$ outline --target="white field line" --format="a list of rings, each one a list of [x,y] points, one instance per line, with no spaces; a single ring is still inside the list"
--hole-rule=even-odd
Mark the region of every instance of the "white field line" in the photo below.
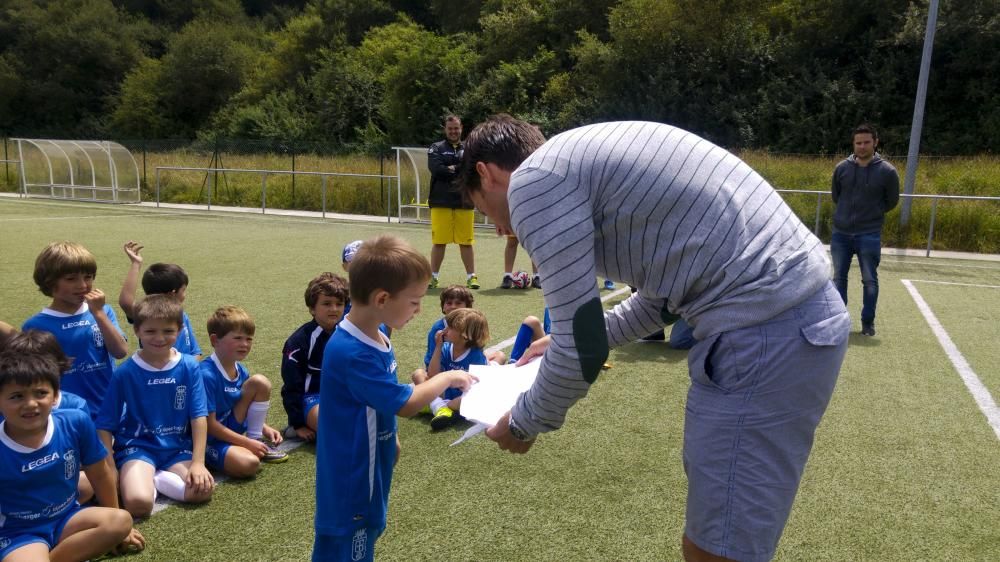
[[[122,217],[170,216],[191,215],[196,215],[201,213],[179,212],[144,212],[142,213],[112,213],[100,215],[85,215],[52,217],[30,217],[0,218],[0,223],[27,221],[44,221],[67,220],[104,219],[112,219]]]
[[[943,285],[982,288],[989,288],[1000,289],[1000,285],[973,284],[941,281],[927,280],[914,279],[912,280],[903,280],[904,282],[914,282]]]
[[[176,503],[159,493],[151,514],[155,514]],[[285,452],[289,452],[305,444],[307,442],[293,438],[292,440],[286,440],[276,448]],[[627,286],[605,295],[601,299],[603,303],[615,297],[630,291]],[[488,351],[491,351],[503,349],[513,344],[515,338],[512,337],[489,348]],[[221,475],[217,475],[215,479],[217,484],[228,480],[227,476]]]
[[[959,374],[980,409],[986,417],[989,424],[1000,440],[1000,408],[952,340],[931,309],[910,280],[900,280],[905,286],[947,355]]]

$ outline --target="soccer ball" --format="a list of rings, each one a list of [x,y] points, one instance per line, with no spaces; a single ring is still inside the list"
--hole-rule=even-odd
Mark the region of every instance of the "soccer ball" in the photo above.
[[[523,271],[518,271],[512,274],[512,280],[514,288],[521,289],[525,289],[531,287],[531,276],[527,272]]]

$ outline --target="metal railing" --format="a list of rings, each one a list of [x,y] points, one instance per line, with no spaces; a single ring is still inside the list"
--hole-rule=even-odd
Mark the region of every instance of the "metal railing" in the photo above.
[[[387,181],[387,187],[386,201],[390,201],[394,180],[398,187],[398,175],[344,173],[336,172],[308,172],[302,171],[204,167],[191,167],[159,166],[154,168],[154,177],[156,204],[159,208],[161,201],[161,171],[185,171],[202,172],[206,173],[207,197],[207,209],[211,211],[213,188],[215,184],[215,173],[243,173],[260,175],[261,181],[261,214],[267,214],[267,182],[269,176],[280,175],[321,177],[321,216],[326,219],[328,182],[331,177],[367,178]],[[386,204],[386,216],[387,222],[391,222],[391,211],[390,206]]]
[[[900,198],[921,199],[931,199],[931,217],[929,223],[929,229],[927,241],[926,257],[930,257],[931,253],[937,213],[937,205],[939,200],[959,200],[990,201],[1000,203],[1000,197],[976,196],[964,196],[929,194],[900,194]],[[832,198],[832,194],[828,191],[781,189],[775,189],[779,193],[814,194],[817,200],[815,217],[814,234],[819,238],[821,223],[821,213],[824,196]]]

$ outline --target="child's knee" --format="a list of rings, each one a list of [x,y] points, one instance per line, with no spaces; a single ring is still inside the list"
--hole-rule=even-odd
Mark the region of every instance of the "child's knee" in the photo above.
[[[244,386],[248,385],[252,388],[269,394],[271,392],[272,384],[270,380],[266,376],[259,374],[255,374],[250,376]]]
[[[427,381],[427,374],[425,370],[417,368],[411,375],[411,379],[414,384],[421,384]]]
[[[131,531],[133,523],[133,516],[127,511],[123,509],[113,509],[108,517],[107,526],[109,534],[115,535],[120,537],[116,542],[120,542],[128,536]]]
[[[246,454],[242,454],[235,456],[227,468],[226,472],[230,477],[238,479],[245,479],[254,477],[258,473],[260,466],[260,460],[254,455],[246,450]]]
[[[149,516],[152,512],[154,501],[152,496],[143,496],[131,495],[123,493],[122,503],[124,508],[132,517],[139,518],[144,518]]]
[[[541,321],[535,316],[530,315],[525,317],[522,323],[532,328],[532,330],[540,330],[542,327]]]

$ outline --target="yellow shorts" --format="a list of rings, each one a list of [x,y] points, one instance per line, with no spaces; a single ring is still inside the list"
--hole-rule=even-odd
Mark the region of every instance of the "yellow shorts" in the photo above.
[[[431,207],[430,212],[432,235],[432,244],[439,245],[454,243],[462,245],[473,245],[473,235],[474,211],[470,209],[458,209]]]

